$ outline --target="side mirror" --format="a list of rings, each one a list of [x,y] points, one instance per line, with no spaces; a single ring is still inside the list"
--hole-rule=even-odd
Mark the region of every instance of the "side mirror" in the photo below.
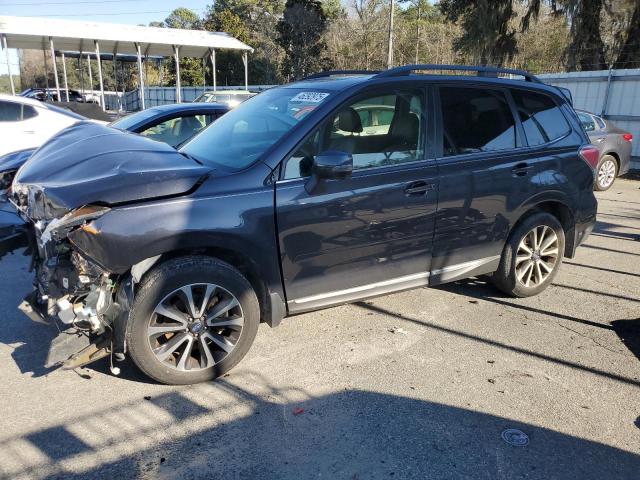
[[[338,151],[326,151],[317,155],[313,161],[311,177],[305,186],[306,191],[310,193],[315,190],[321,180],[337,180],[347,178],[351,176],[353,169],[353,156],[349,153]]]

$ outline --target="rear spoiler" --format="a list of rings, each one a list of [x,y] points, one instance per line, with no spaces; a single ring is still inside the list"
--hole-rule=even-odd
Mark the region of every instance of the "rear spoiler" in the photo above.
[[[567,100],[572,107],[573,105],[573,101],[571,92],[568,88],[556,86],[555,87],[561,94]]]

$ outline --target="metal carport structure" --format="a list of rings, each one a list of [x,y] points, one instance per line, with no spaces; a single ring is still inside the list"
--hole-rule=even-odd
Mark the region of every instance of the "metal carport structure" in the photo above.
[[[112,53],[114,57],[118,54],[136,55],[144,109],[144,82],[142,72],[143,57],[150,56],[174,57],[176,64],[176,100],[180,102],[180,78],[179,57],[211,58],[214,90],[216,86],[216,50],[237,50],[242,52],[245,72],[245,88],[248,88],[248,63],[247,54],[254,49],[226,33],[128,25],[28,17],[0,16],[0,38],[9,65],[8,48],[50,50],[53,64],[56,87],[60,99],[60,89],[55,59],[56,51],[71,51],[83,53],[95,53],[96,58],[101,59],[100,51]],[[104,90],[101,61],[97,61],[101,97],[101,104],[104,110]],[[10,74],[12,93],[16,93]]]

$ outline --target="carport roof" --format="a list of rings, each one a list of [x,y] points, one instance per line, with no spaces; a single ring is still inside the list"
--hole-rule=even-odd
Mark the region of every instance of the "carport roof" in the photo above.
[[[33,49],[49,48],[49,36],[53,39],[56,50],[86,51],[95,51],[94,40],[98,41],[102,52],[115,52],[129,54],[136,54],[136,43],[140,44],[142,52],[147,55],[170,56],[174,53],[173,46],[179,46],[179,55],[186,57],[204,57],[212,49],[252,51],[252,48],[226,33],[117,24],[28,17],[0,16],[0,33],[6,36],[8,48]]]

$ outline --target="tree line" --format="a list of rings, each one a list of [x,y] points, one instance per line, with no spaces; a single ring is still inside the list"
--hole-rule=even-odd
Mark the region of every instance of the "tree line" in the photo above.
[[[619,68],[640,68],[640,0],[441,0],[435,4],[427,0],[394,0],[392,64],[420,63],[492,65],[525,69],[534,73]],[[293,80],[327,69],[355,69],[378,70],[387,69],[391,0],[263,0],[217,0],[200,15],[184,7],[175,9],[163,21],[151,22],[150,26],[226,32],[252,47],[254,51],[249,57],[250,84],[276,84]],[[243,85],[244,67],[239,53],[219,51],[216,59],[218,85]],[[207,59],[181,58],[180,65],[182,85],[212,85],[211,65]],[[172,58],[161,62],[145,61],[146,84],[175,86],[175,65]],[[137,85],[136,64],[124,64],[115,69],[105,61],[107,88],[132,89]],[[70,87],[79,88],[84,66],[71,63]]]

